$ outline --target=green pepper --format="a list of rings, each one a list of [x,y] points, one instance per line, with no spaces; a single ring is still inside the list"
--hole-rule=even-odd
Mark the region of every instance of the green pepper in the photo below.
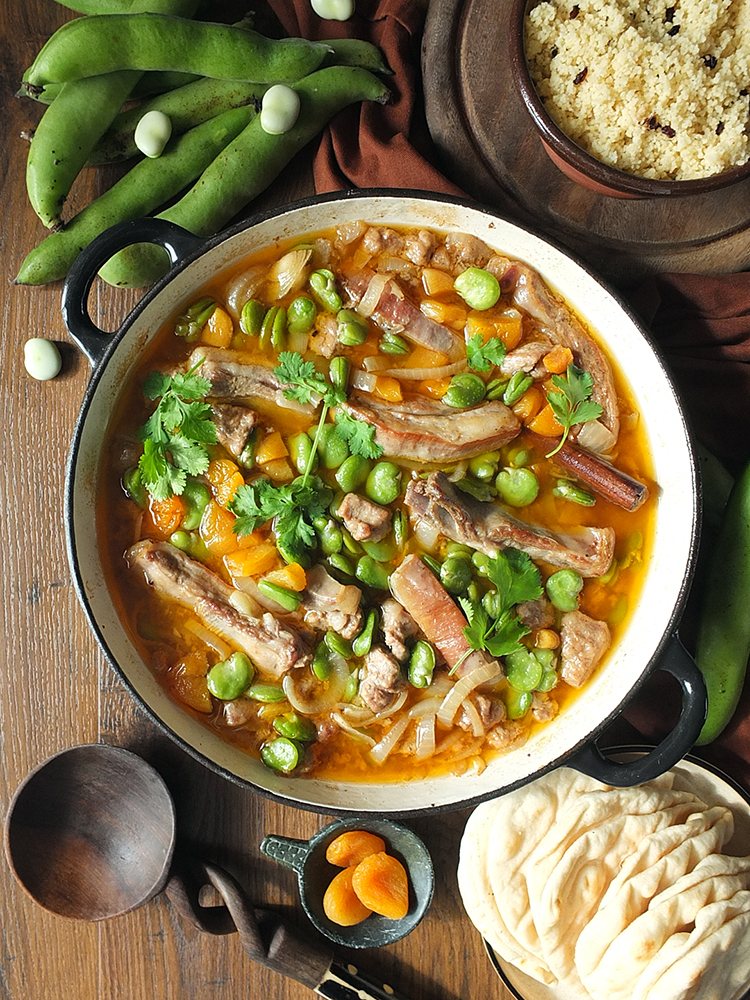
[[[210,693],[220,700],[232,700],[239,697],[246,691],[254,676],[254,668],[247,655],[241,652],[235,652],[225,660],[214,665],[207,674],[207,685]]]
[[[750,600],[750,464],[748,464],[732,488],[721,518],[716,544],[710,557],[703,598],[699,613],[695,660],[704,677],[708,696],[707,716],[696,743],[701,746],[711,742],[724,730],[734,715],[742,690],[750,654],[750,616],[747,611]]]
[[[431,556],[423,553],[419,556],[437,578],[440,579],[441,571],[441,564]]]

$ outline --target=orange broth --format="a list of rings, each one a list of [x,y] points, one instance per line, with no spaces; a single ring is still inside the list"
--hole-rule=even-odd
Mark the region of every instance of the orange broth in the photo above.
[[[154,370],[167,371],[182,366],[193,349],[202,345],[206,327],[194,344],[174,335],[174,316],[149,345],[119,400],[103,453],[97,527],[113,600],[132,641],[163,687],[184,709],[240,749],[257,756],[264,744],[275,737],[273,718],[291,712],[288,702],[258,703],[252,722],[232,728],[224,722],[224,704],[209,693],[205,676],[212,665],[224,659],[230,644],[197,622],[191,611],[155,592],[138,573],[129,568],[123,553],[140,538],[169,539],[169,531],[160,530],[150,515],[129,498],[122,485],[123,472],[137,461],[141,448],[137,433],[154,408],[141,392],[144,379]],[[645,428],[638,418],[631,393],[620,371],[613,372],[620,405],[621,428],[616,448],[607,460],[649,487],[649,497],[636,511],[628,512],[598,496],[594,506],[582,506],[552,495],[554,481],[571,475],[535,451],[529,465],[540,481],[539,495],[529,506],[511,511],[521,519],[556,530],[572,526],[612,526],[617,537],[613,566],[602,578],[585,580],[579,609],[594,618],[607,620],[615,647],[640,593],[652,540],[657,489],[654,484]],[[375,765],[369,757],[370,745],[339,730],[333,737],[325,719],[312,720],[327,736],[308,744],[297,772],[331,779],[397,781],[482,768],[498,750],[457,726],[437,732],[437,753],[423,761],[416,760],[408,732],[382,764]],[[226,552],[260,551],[257,546],[275,544],[272,528],[269,523],[256,528],[249,538],[224,534],[222,544],[210,544],[200,559],[227,582]],[[314,427],[318,420],[269,404],[253,405],[262,415],[261,441],[274,430],[280,431],[283,439]],[[468,308],[455,291],[442,291],[430,300],[448,306],[449,325],[461,333]],[[382,331],[370,320],[366,343],[345,352],[354,367],[377,352]],[[336,254],[333,271],[360,266],[368,260],[359,238]],[[236,274],[276,260],[295,243],[273,247],[237,264]],[[196,292],[191,302],[210,295],[222,306],[233,275],[224,275]],[[275,352],[260,352],[257,340],[239,335],[246,361],[275,364]],[[560,680],[551,694],[563,713],[578,691]],[[529,711],[518,722],[520,736],[509,747],[522,745],[523,737],[539,726],[555,722],[536,722]],[[417,699],[429,696],[430,688],[412,688],[406,682],[407,700],[401,712],[407,712]],[[523,435],[502,448],[498,468],[502,468],[523,443]],[[362,730],[379,741],[399,715]],[[388,594],[362,588],[367,606],[378,607]],[[399,558],[422,549],[411,529]],[[392,508],[403,507],[403,489],[415,464],[403,463],[402,491]],[[284,560],[277,554],[258,576],[284,567]],[[305,238],[305,243],[320,239],[336,244],[337,234],[332,231]],[[209,448],[213,459],[232,459],[219,444]],[[219,503],[213,513],[231,524],[234,516]],[[285,305],[299,294],[310,295],[306,285],[279,301]],[[502,699],[505,680],[488,688],[493,696]],[[419,391],[429,396],[445,387],[420,384]],[[327,372],[325,360],[306,350],[304,357],[313,359]],[[497,313],[511,304],[506,294],[491,313]],[[538,563],[543,580],[556,568]],[[263,471],[256,468],[243,471],[248,481]],[[439,560],[445,551],[445,539],[432,555]],[[415,304],[419,284],[406,290]],[[523,317],[523,338],[534,323]],[[361,662],[352,657],[351,670],[361,669]],[[435,677],[448,674],[438,666]],[[607,655],[597,669],[606,669]],[[406,360],[395,357],[394,366]]]

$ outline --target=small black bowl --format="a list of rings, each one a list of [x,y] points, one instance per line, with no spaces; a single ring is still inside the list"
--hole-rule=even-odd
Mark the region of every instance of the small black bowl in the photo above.
[[[337,944],[352,948],[370,948],[390,944],[408,935],[422,919],[431,902],[434,889],[434,871],[430,855],[420,838],[408,828],[391,820],[357,817],[328,824],[308,841],[273,835],[266,836],[259,848],[264,855],[297,872],[301,902],[308,917],[319,931]],[[387,853],[398,859],[405,866],[409,881],[409,910],[404,918],[393,919],[374,913],[356,925],[341,926],[330,921],[323,911],[323,896],[333,877],[342,870],[325,860],[327,847],[339,834],[350,830],[363,830],[377,835],[385,841]]]
[[[565,175],[583,187],[608,196],[624,198],[673,197],[702,194],[728,187],[750,176],[750,161],[735,168],[706,177],[680,181],[664,180],[641,177],[605,164],[585,151],[564,133],[551,117],[535,88],[528,68],[525,51],[525,22],[527,10],[538,0],[511,0],[509,43],[512,74],[515,84],[547,155]]]

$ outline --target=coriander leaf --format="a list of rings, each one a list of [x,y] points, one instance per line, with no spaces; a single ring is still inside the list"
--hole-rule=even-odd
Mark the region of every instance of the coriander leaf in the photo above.
[[[139,461],[139,468],[144,485],[154,500],[165,500],[174,495],[180,495],[184,489],[186,478],[186,474],[184,470],[178,468],[167,459],[165,447],[146,439],[144,443],[144,452]]]
[[[335,415],[336,433],[346,441],[352,454],[356,454],[368,459],[376,459],[383,455],[383,448],[374,441],[375,427],[367,422],[353,417],[342,410],[338,410]]]
[[[490,559],[487,568],[487,576],[496,585],[503,613],[521,602],[534,600],[541,596],[543,590],[539,571],[527,554],[512,548],[506,548]]]
[[[195,368],[203,363],[202,357],[192,369],[184,374],[179,372],[172,376],[172,387],[173,391],[186,400],[191,401],[204,398],[209,392],[211,388],[211,382],[207,379],[195,373]]]
[[[259,524],[270,519],[264,515],[260,500],[257,494],[257,483],[243,485],[238,488],[228,509],[237,516],[233,528],[234,533],[241,535],[251,534]]]
[[[289,351],[279,353],[277,366],[273,371],[280,382],[287,386],[282,390],[285,397],[306,404],[316,401],[311,397],[319,396],[327,407],[335,406],[342,402],[346,397],[344,392],[334,387],[316,367],[312,361],[305,361],[299,352]]]
[[[481,334],[476,334],[470,338],[466,345],[467,360],[469,367],[481,372],[488,372],[492,366],[502,364],[507,352],[505,344],[499,336],[490,337],[485,343]]]
[[[506,656],[518,649],[521,643],[522,637],[530,632],[529,628],[523,623],[517,615],[507,612],[496,621],[493,633],[487,640],[485,648],[493,657]]]
[[[169,388],[171,384],[171,378],[167,375],[154,371],[145,380],[143,386],[143,392],[146,397],[150,399],[155,399],[163,395]]]
[[[469,624],[463,629],[463,633],[473,650],[483,650],[487,649],[486,640],[494,625],[493,621],[480,603],[464,597],[459,597],[458,601],[465,613]]]
[[[209,464],[209,457],[206,449],[202,447],[200,443],[190,440],[181,434],[171,435],[167,448],[172,460],[173,465],[189,474],[196,476],[205,473]]]
[[[179,427],[182,435],[195,441],[207,444],[213,444],[217,442],[216,426],[212,419],[212,407],[206,403],[194,402],[183,408],[183,412]]]
[[[239,535],[249,534],[259,525],[272,521],[279,547],[297,561],[302,561],[307,549],[313,547],[316,542],[316,535],[312,521],[323,514],[332,497],[332,492],[317,476],[307,482],[301,477],[289,484],[277,485],[264,478],[239,487],[228,509],[237,516],[232,530]]]
[[[598,418],[602,412],[602,406],[590,399],[593,389],[593,380],[591,375],[570,363],[565,375],[552,375],[552,381],[557,390],[548,392],[547,398],[555,417],[564,429],[560,442],[546,457],[551,457],[561,449],[573,425]]]

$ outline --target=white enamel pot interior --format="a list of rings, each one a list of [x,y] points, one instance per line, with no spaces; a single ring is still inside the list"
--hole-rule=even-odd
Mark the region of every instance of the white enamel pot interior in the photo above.
[[[695,560],[699,503],[695,464],[684,415],[665,368],[633,315],[592,273],[547,241],[481,208],[443,197],[390,191],[365,191],[306,200],[246,223],[205,242],[156,220],[127,223],[105,233],[83,253],[66,284],[62,308],[69,330],[95,367],[71,449],[66,490],[66,516],[70,559],[81,602],[106,656],[139,703],[186,750],[230,778],[290,804],[327,813],[371,812],[404,814],[458,808],[511,789],[564,762],[617,785],[633,784],[667,770],[692,746],[705,714],[705,691],[699,674],[674,634]],[[218,273],[269,244],[357,219],[376,224],[413,226],[472,233],[501,252],[528,262],[600,333],[612,358],[628,378],[647,431],[660,493],[654,541],[642,594],[623,637],[606,662],[569,708],[530,739],[524,747],[492,761],[480,775],[449,776],[409,783],[352,783],[277,775],[200,724],[168,698],[129,640],[116,612],[101,563],[94,526],[103,434],[121,387],[127,380],[145,346],[177,308]],[[634,770],[605,760],[594,745],[597,734],[616,716],[653,669],[673,672],[682,687],[682,717],[666,741]],[[175,267],[145,296],[116,335],[104,335],[89,319],[86,302],[96,270],[117,248],[145,240],[166,246]]]

